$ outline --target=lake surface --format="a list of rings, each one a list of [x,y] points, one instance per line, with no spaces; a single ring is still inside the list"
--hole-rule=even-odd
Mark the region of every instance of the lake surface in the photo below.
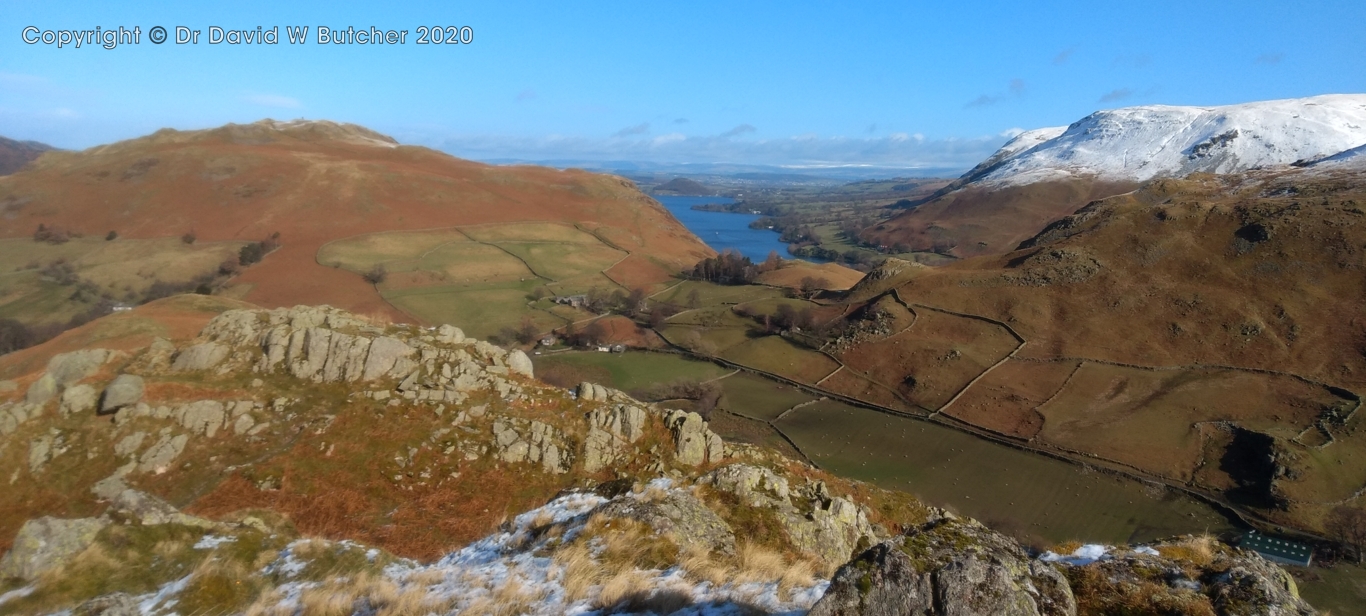
[[[704,204],[734,204],[734,199],[721,197],[662,196],[653,197],[662,204],[689,230],[718,252],[728,249],[735,249],[756,263],[765,260],[771,251],[776,251],[785,258],[796,258],[788,252],[785,244],[779,240],[779,234],[769,230],[749,228],[749,224],[761,216],[756,215],[691,210],[692,206]]]

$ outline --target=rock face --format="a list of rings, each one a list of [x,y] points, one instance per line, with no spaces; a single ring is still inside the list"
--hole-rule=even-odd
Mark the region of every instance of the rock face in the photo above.
[[[57,354],[51,358],[43,375],[30,386],[26,394],[26,402],[30,404],[42,404],[50,400],[67,387],[89,376],[98,370],[100,366],[112,357],[113,353],[104,349],[87,349],[67,353]]]
[[[647,419],[646,412],[639,407],[627,404],[618,404],[609,408],[596,408],[588,413],[589,433],[584,444],[584,465],[587,472],[595,472],[609,465],[633,444],[643,436],[643,430]],[[593,387],[600,387],[592,384],[584,384]]]
[[[134,375],[122,374],[115,378],[105,389],[100,402],[100,413],[112,413],[123,407],[132,405],[140,402],[144,394],[144,382],[142,378]]]
[[[735,551],[735,536],[730,527],[702,501],[686,492],[668,491],[655,498],[648,492],[641,498],[616,498],[594,512],[607,517],[633,519],[647,524],[659,535],[669,534],[678,539],[681,547],[696,546],[709,551],[731,554]]]
[[[831,564],[846,561],[861,544],[866,546],[877,540],[879,534],[868,520],[866,512],[854,502],[828,493],[823,483],[808,484],[795,489],[790,486],[788,481],[767,468],[746,464],[730,464],[700,477],[697,483],[733,494],[743,507],[771,509],[796,547],[819,556]]]
[[[522,350],[515,350],[508,354],[507,363],[508,371],[530,378],[534,377],[534,370],[533,365],[529,357]]]
[[[16,577],[26,580],[32,580],[44,572],[62,566],[73,557],[86,549],[94,540],[99,531],[109,524],[109,520],[89,518],[67,520],[49,517],[44,517],[27,521],[20,530],[11,549],[0,561],[0,578]]]
[[[709,462],[718,462],[724,457],[723,440],[708,428],[707,424],[699,414],[675,410],[671,410],[664,421],[673,434],[678,460],[684,464],[696,466]]]
[[[81,384],[66,389],[62,394],[59,409],[61,414],[65,416],[86,413],[94,410],[97,404],[98,394],[96,389],[86,384]]]
[[[189,347],[179,353],[172,362],[171,369],[178,372],[207,370],[217,365],[227,357],[229,349],[223,345],[212,342],[207,342]]]
[[[837,571],[825,596],[813,606],[810,616],[914,616],[1042,616],[1076,615],[1077,606],[1063,575],[1049,564],[1031,560],[1016,543],[971,521],[943,518],[873,547]]]

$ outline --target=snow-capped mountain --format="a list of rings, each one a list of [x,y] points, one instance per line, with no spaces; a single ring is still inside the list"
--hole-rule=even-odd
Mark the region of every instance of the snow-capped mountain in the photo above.
[[[1005,186],[1084,176],[1113,180],[1145,181],[1157,177],[1178,177],[1196,172],[1231,173],[1322,158],[1366,144],[1366,95],[1326,95],[1307,98],[1279,100],[1213,107],[1169,106],[1141,106],[1096,112],[1067,127],[1042,129],[1021,133],[962,179],[990,186]]]

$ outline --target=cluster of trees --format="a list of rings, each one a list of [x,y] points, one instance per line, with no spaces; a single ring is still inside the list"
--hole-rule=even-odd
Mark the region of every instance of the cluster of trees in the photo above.
[[[799,309],[787,304],[780,304],[772,314],[754,311],[744,306],[738,306],[733,310],[739,315],[753,320],[761,325],[765,333],[774,334],[787,331],[812,331],[820,328],[813,310],[809,306]]]
[[[730,285],[751,284],[759,274],[781,268],[782,260],[776,251],[771,251],[765,261],[757,265],[734,249],[728,249],[715,257],[707,258],[697,263],[688,275],[692,279]]]

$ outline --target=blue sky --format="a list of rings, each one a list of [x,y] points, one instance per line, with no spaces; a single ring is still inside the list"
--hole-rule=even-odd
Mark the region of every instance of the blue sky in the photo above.
[[[1143,104],[1211,105],[1366,90],[1366,2],[939,2],[598,2],[433,2],[429,3],[267,2],[20,2],[0,1],[0,135],[78,149],[167,128],[194,129],[269,117],[327,119],[358,123],[410,142],[473,158],[721,162],[788,165],[859,164],[898,167],[966,167],[978,162],[1015,130],[1070,123],[1097,109]],[[306,45],[173,45],[126,45],[112,50],[23,43],[24,27],[57,30],[134,26],[201,29],[311,26]],[[319,26],[409,30],[407,45],[318,45]],[[469,26],[475,36],[471,45],[416,45],[412,38],[421,26]]]

